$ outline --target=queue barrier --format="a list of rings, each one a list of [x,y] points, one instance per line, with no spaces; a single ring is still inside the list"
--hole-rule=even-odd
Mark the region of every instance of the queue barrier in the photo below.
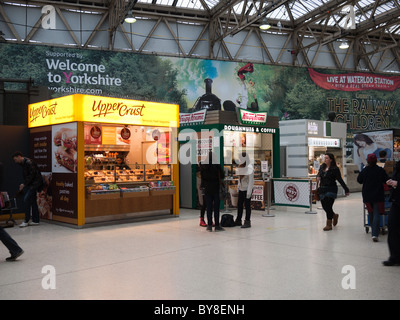
[[[274,216],[269,213],[270,209],[271,201],[272,196],[271,191],[273,184],[274,200],[274,205],[279,206],[299,207],[306,208],[310,209],[304,213],[311,214],[316,214],[317,212],[312,210],[312,201],[313,195],[312,193],[313,183],[312,179],[304,178],[285,178],[271,178],[267,180],[267,198],[268,202],[267,207],[267,214],[263,216]]]

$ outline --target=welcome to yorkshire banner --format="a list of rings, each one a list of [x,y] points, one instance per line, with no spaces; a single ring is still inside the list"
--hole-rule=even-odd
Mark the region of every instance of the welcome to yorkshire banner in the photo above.
[[[191,113],[198,99],[209,90],[220,102],[222,109],[226,106],[248,109],[258,108],[259,112],[264,112],[271,116],[277,116],[280,120],[301,119],[326,120],[329,112],[336,112],[336,121],[348,123],[348,132],[381,130],[400,126],[399,105],[400,97],[399,76],[385,76],[368,73],[340,73],[336,70],[324,70],[223,61],[167,57],[119,52],[4,43],[0,43],[0,78],[8,78],[33,79],[35,85],[48,87],[52,93],[51,98],[70,95],[74,93],[178,104],[182,113]],[[207,89],[205,79],[213,80],[206,82],[211,86]]]

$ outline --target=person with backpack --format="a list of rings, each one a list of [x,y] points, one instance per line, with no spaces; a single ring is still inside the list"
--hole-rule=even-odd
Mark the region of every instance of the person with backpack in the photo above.
[[[43,179],[40,171],[36,163],[30,159],[23,156],[22,152],[16,151],[12,156],[14,162],[22,166],[23,172],[23,183],[19,187],[19,192],[23,193],[23,198],[25,213],[25,221],[20,224],[19,227],[25,227],[30,226],[39,225],[39,212],[37,202],[37,193],[43,186]],[[32,221],[30,221],[31,215],[32,210]]]

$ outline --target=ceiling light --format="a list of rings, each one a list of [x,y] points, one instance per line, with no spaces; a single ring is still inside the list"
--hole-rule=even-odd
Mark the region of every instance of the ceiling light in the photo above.
[[[343,42],[339,45],[340,50],[341,49],[348,49],[349,47],[349,46],[348,42],[345,41]]]
[[[132,12],[131,10],[125,18],[124,21],[128,23],[134,23],[136,22],[136,18],[133,17]]]
[[[264,18],[261,23],[259,27],[262,30],[267,30],[271,28],[271,26],[268,22],[266,18]]]

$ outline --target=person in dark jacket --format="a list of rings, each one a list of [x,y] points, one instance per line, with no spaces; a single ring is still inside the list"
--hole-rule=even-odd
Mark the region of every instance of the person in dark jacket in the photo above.
[[[384,214],[385,210],[384,202],[385,200],[384,189],[384,185],[389,178],[384,169],[377,165],[377,159],[376,154],[372,153],[367,155],[367,161],[368,165],[360,172],[357,178],[358,183],[362,184],[362,193],[363,201],[366,205],[372,230],[372,239],[375,243],[378,241],[380,222],[380,215]]]
[[[339,215],[334,213],[333,208],[334,201],[337,197],[338,188],[336,182],[337,181],[339,182],[345,191],[346,196],[350,195],[349,194],[349,190],[347,186],[343,180],[339,169],[336,164],[336,161],[334,155],[330,153],[325,154],[324,162],[321,166],[317,175],[317,186],[320,199],[323,208],[326,213],[327,219],[326,225],[322,230],[327,231],[332,230],[332,225],[335,226],[337,225]]]
[[[198,197],[200,208],[200,221],[199,225],[202,227],[207,227],[207,223],[206,223],[204,218],[205,216],[207,206],[206,204],[206,200],[203,188],[200,186],[202,186],[201,175],[201,164],[196,165],[196,173],[197,185]]]
[[[388,266],[400,265],[400,186],[398,182],[400,181],[400,161],[398,161],[395,166],[392,178],[387,181],[386,184],[392,187],[391,200],[392,204],[388,218],[388,244],[390,256],[388,260],[383,261],[383,265]]]
[[[15,240],[5,231],[3,227],[0,226],[0,240],[6,247],[9,251],[11,255],[10,257],[6,258],[6,261],[14,261],[20,256],[24,253],[23,249],[19,246]],[[3,165],[0,161],[0,186],[2,185],[3,177]],[[1,212],[1,207],[0,210]]]
[[[116,159],[115,169],[118,170],[129,170],[130,168],[126,163],[124,157],[120,156],[119,155]]]
[[[216,164],[211,152],[210,152],[206,161],[200,166],[201,178],[202,183],[201,188],[203,188],[205,195],[207,207],[207,231],[212,231],[212,214],[214,210],[215,231],[225,231],[220,225],[219,217],[220,209],[220,195],[219,197],[220,184],[224,178],[224,172],[220,164]]]
[[[40,171],[35,163],[31,159],[24,157],[21,152],[15,152],[12,157],[14,162],[22,166],[23,172],[23,182],[24,183],[20,184],[19,190],[24,196],[23,200],[25,208],[25,221],[18,226],[25,227],[29,225],[39,225],[39,212],[37,202],[37,195],[38,189],[43,188],[43,179],[41,175]],[[30,223],[31,208],[32,210],[32,220]]]

